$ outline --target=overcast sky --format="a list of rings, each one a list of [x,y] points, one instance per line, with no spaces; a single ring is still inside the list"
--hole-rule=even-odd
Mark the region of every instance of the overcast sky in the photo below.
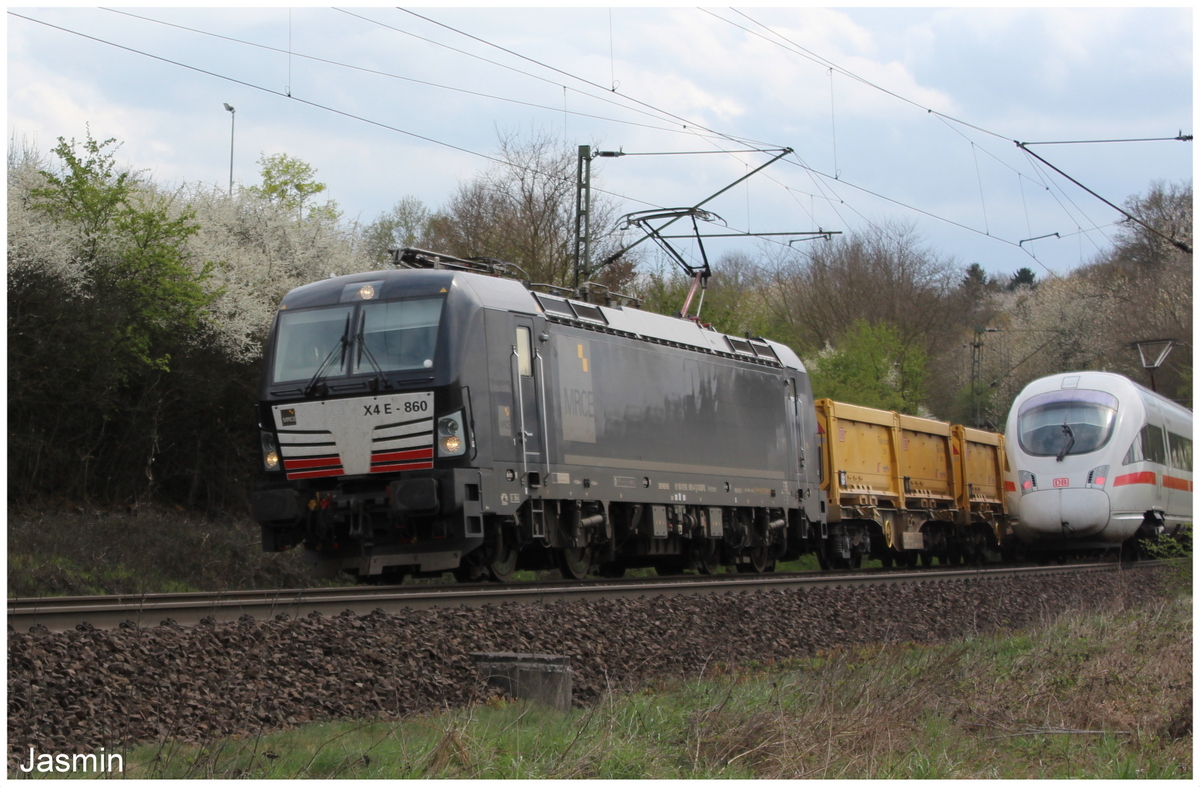
[[[409,194],[436,208],[461,184],[492,165],[500,134],[550,135],[572,150],[583,143],[635,153],[765,150],[599,159],[593,185],[617,197],[620,212],[695,205],[788,147],[795,151],[706,206],[733,230],[854,232],[889,223],[910,225],[934,253],[1002,275],[1030,266],[1041,279],[1089,261],[1110,243],[1121,215],[1013,143],[1168,138],[1193,132],[1193,15],[1190,7],[1146,9],[666,8],[430,8],[408,12],[392,8],[137,9],[126,13],[93,8],[9,8],[8,21],[8,142],[50,150],[58,137],[120,140],[119,160],[163,183],[201,182],[228,187],[231,147],[235,182],[255,184],[261,154],[287,153],[311,164],[347,218],[368,222]],[[1158,141],[1033,146],[1032,152],[1117,205],[1158,181],[1191,181],[1192,142]],[[709,241],[710,256],[745,247],[745,241]]]

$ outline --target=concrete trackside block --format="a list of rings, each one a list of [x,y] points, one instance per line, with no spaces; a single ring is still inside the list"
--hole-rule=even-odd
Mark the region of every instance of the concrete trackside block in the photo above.
[[[572,680],[568,656],[539,654],[495,653],[471,653],[470,657],[480,676],[490,684],[501,687],[513,698],[534,701],[564,712],[570,711],[572,698]]]

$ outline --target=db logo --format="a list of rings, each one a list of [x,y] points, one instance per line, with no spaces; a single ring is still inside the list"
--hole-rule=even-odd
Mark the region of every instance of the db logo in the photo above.
[[[1069,479],[1065,478],[1054,478],[1053,481],[1053,487],[1058,488],[1064,488],[1069,486]]]

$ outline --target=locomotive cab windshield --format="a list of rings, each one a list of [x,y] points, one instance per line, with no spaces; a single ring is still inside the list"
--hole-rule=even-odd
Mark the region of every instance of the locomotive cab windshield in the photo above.
[[[1031,398],[1021,406],[1018,416],[1018,435],[1021,448],[1029,455],[1059,457],[1066,454],[1085,454],[1099,450],[1106,445],[1112,434],[1118,406],[1116,397],[1104,392],[1089,390],[1061,390],[1043,394]]]
[[[380,377],[396,372],[427,371],[433,369],[438,331],[444,297],[381,301],[366,301],[359,304],[341,304],[280,313],[275,344],[275,355],[271,370],[270,385],[304,382],[309,389],[325,379],[372,374]]]

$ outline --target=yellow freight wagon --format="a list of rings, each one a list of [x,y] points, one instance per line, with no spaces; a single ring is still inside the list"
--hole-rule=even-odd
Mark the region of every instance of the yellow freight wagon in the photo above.
[[[915,565],[918,559],[928,566],[936,556],[944,565],[983,558],[985,551],[997,549],[1007,530],[1004,489],[1006,466],[1002,435],[928,419],[823,399],[816,402],[821,452],[821,489],[825,494],[830,537],[834,542],[829,554],[851,555],[850,559],[832,560],[833,567],[858,567],[864,554],[880,559],[885,567],[897,564]]]

